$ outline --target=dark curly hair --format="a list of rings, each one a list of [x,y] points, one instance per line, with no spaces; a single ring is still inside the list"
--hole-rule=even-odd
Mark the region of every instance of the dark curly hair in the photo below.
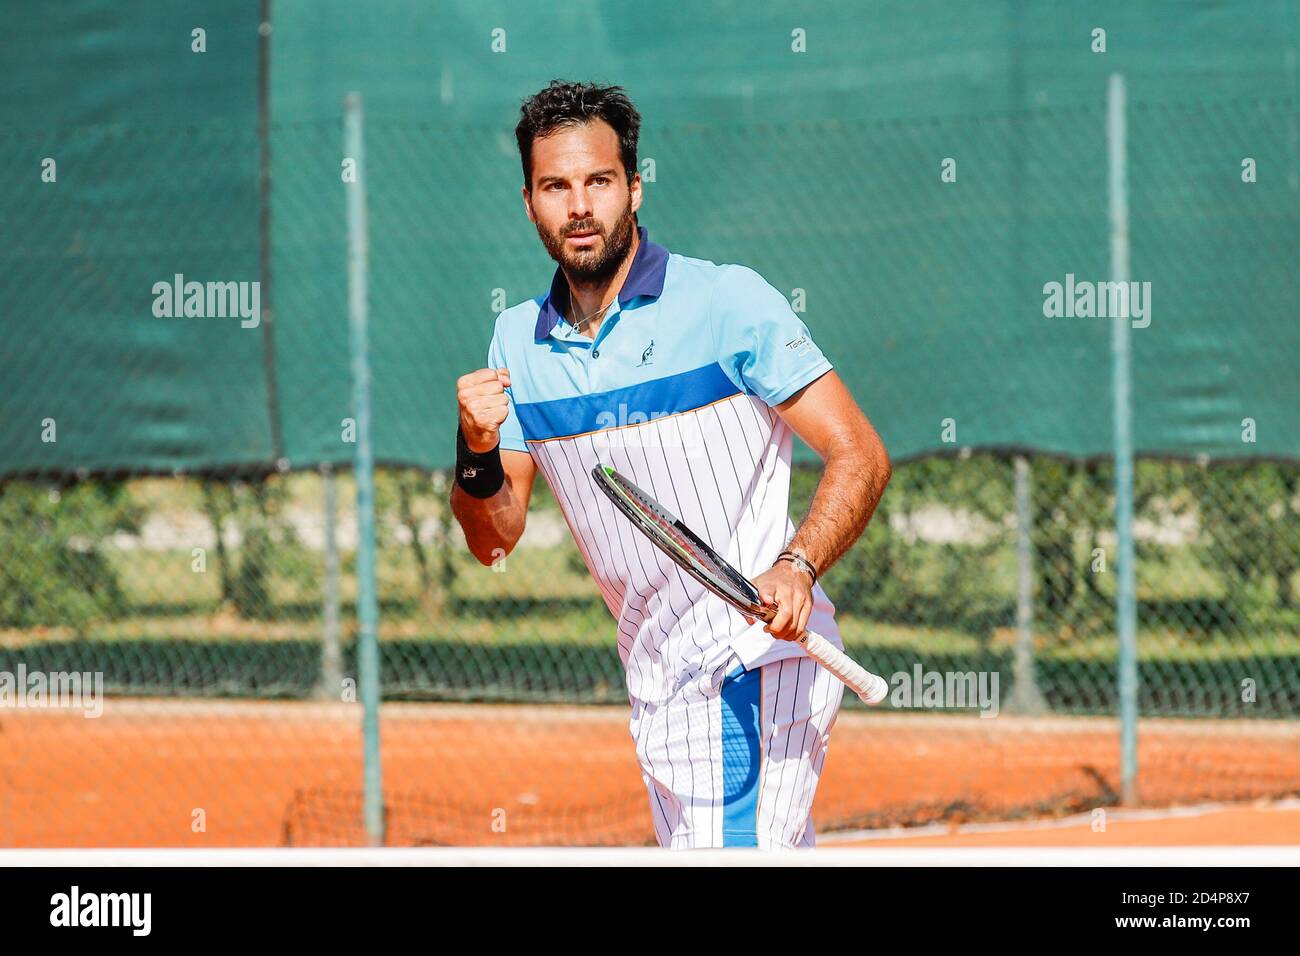
[[[622,162],[630,185],[636,173],[640,115],[622,87],[568,82],[555,79],[545,88],[522,102],[520,119],[515,130],[521,157],[525,186],[531,190],[533,144],[536,138],[545,136],[563,127],[578,126],[600,119],[609,124],[618,135]]]

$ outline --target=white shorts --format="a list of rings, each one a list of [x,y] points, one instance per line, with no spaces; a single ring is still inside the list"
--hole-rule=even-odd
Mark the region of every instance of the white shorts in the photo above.
[[[736,847],[789,848],[813,846],[812,804],[842,696],[843,684],[808,657],[795,657],[766,664],[749,672],[734,658],[706,678],[684,685],[672,698],[658,706],[633,699],[630,727],[649,796],[658,844],[675,849]]]

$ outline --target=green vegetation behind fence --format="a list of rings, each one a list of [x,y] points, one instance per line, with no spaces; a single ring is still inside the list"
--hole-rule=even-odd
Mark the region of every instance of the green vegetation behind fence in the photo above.
[[[47,669],[102,669],[113,692],[130,694],[306,697],[320,682],[326,548],[321,475],[275,474],[231,478],[97,480],[59,485],[10,480],[0,493],[0,550],[16,558],[0,565],[0,619],[5,659]],[[535,494],[528,536],[510,557],[489,569],[471,559],[446,508],[446,474],[384,468],[379,477],[381,631],[385,696],[391,699],[616,702],[625,699],[611,621],[544,484]],[[1299,468],[1271,463],[1203,465],[1150,461],[1137,468],[1140,678],[1143,714],[1194,716],[1294,716],[1300,703]],[[886,674],[920,664],[929,670],[998,671],[1008,695],[1017,629],[1012,462],[992,455],[929,459],[901,465],[867,534],[825,577],[848,647]],[[1110,465],[1037,458],[1031,463],[1034,666],[1036,683],[1051,710],[1063,713],[1111,713],[1114,705],[1113,556]],[[339,552],[345,674],[352,674],[353,544],[350,480],[340,475]],[[802,515],[819,473],[799,466],[792,478],[792,512]]]

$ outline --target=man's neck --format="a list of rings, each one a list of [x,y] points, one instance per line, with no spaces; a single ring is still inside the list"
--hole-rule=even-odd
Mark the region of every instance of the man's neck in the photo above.
[[[615,274],[602,282],[582,285],[576,284],[566,276],[571,292],[567,320],[571,325],[581,326],[583,318],[594,313],[604,313],[626,280],[639,248],[639,229],[633,233],[633,240],[625,259]],[[594,339],[604,318],[603,314],[597,314],[579,331]]]

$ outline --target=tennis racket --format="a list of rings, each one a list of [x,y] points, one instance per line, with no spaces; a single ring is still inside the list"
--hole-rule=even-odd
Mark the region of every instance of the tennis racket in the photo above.
[[[777,608],[764,604],[756,587],[704,541],[649,495],[608,466],[598,465],[591,470],[595,483],[617,508],[658,548],[708,590],[747,616],[769,622],[774,618]],[[869,672],[824,638],[806,629],[799,642],[813,659],[840,680],[866,704],[875,706],[886,698],[890,686],[883,678]]]

